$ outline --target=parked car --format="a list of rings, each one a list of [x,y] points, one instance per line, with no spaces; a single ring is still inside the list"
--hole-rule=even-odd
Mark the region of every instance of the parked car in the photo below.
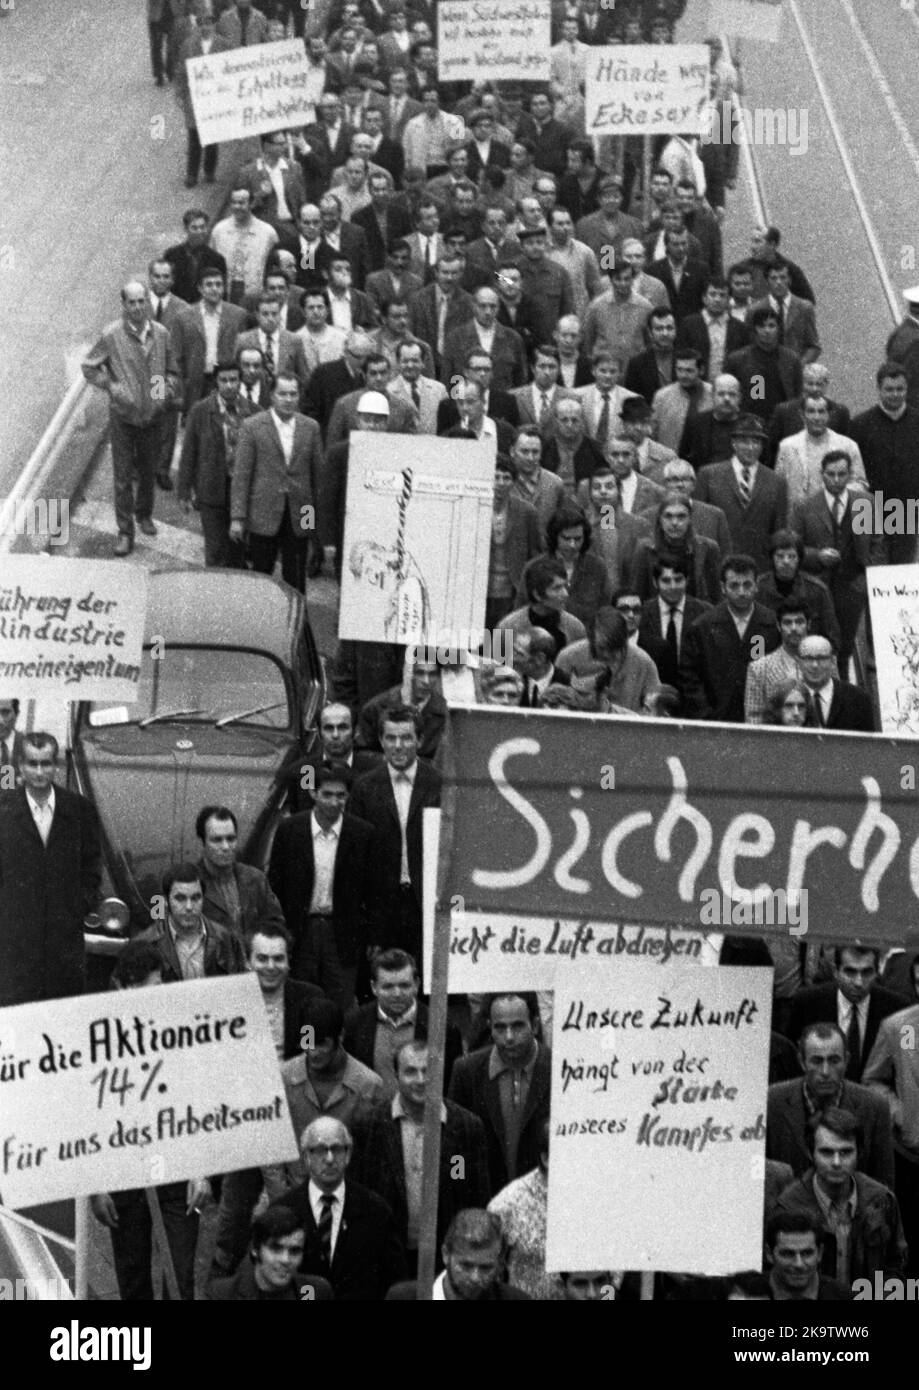
[[[133,927],[149,924],[151,897],[160,893],[162,872],[172,862],[198,858],[200,847],[193,828],[197,811],[208,802],[231,807],[238,817],[240,859],[263,867],[287,796],[289,764],[311,750],[323,696],[323,673],[303,596],[282,582],[248,571],[212,569],[151,573],[142,666],[134,705],[84,701],[73,709],[69,783],[93,801],[100,816],[109,889],[129,905]]]

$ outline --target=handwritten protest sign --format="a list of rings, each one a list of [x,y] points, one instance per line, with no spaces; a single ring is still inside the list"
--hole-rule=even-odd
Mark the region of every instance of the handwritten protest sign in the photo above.
[[[359,432],[352,434],[349,458],[339,632],[340,639],[430,644],[452,650],[477,646],[482,635],[490,544],[495,455],[493,442]]]
[[[438,76],[441,81],[480,81],[513,80],[548,81],[550,74],[550,0],[444,0],[439,7]]]
[[[711,31],[769,42],[777,42],[781,26],[782,0],[711,0],[708,27]]]
[[[691,45],[632,45],[589,48],[586,66],[586,127],[588,134],[654,134],[665,133],[702,134],[709,94],[710,53],[704,44]]]
[[[868,596],[875,654],[882,729],[885,733],[919,736],[919,565],[871,566],[867,571]]]
[[[142,569],[108,561],[11,555],[4,557],[0,587],[0,689],[12,697],[51,695],[64,699],[136,701],[147,599],[147,573]]]
[[[771,978],[770,970],[733,967],[688,971],[679,966],[634,965],[612,976],[584,964],[559,977],[555,996],[546,1268],[552,1271],[579,1269],[640,1269],[715,1275],[760,1266],[762,1241],[765,1110],[770,1032]]]
[[[916,763],[915,742],[854,733],[792,733],[777,728],[706,724],[492,707],[450,706],[443,754],[447,771],[442,802],[450,835],[441,899],[460,899],[463,912],[519,914],[521,919],[607,921],[835,941],[842,917],[852,939],[897,943],[915,919],[919,890],[919,828],[915,814],[916,790],[903,771]]]
[[[0,1200],[14,1208],[105,1191],[136,1188],[295,1159],[298,1152],[261,992],[254,976],[248,974],[95,995],[11,1008],[0,1012]]]
[[[309,123],[314,119],[314,105],[321,93],[323,70],[309,66],[302,40],[294,38],[186,59],[189,86],[199,138],[203,146]]]

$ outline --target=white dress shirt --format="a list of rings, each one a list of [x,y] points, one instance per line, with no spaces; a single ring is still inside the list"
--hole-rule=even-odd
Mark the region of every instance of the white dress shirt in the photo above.
[[[270,412],[275,426],[278,432],[286,464],[290,464],[293,450],[295,421],[293,417],[288,420],[282,420],[272,408]]]
[[[332,1217],[330,1248],[330,1261],[334,1255],[343,1215],[343,1207],[345,1199],[345,1184],[344,1179],[335,1190],[330,1194],[335,1200],[331,1207]],[[322,1199],[324,1194],[311,1178],[308,1187],[308,1195],[314,1218],[318,1227],[323,1208]]]
[[[400,883],[404,885],[411,883],[408,859],[407,837],[406,832],[412,794],[418,765],[416,760],[406,771],[398,771],[392,767],[388,768],[400,824],[401,840]]]
[[[638,476],[633,470],[625,479],[620,481],[620,491],[622,510],[627,513],[632,514],[638,485]]]
[[[293,215],[287,203],[282,172],[290,166],[285,158],[281,158],[273,164],[265,163],[265,171],[271,183],[277,202],[277,220],[293,221]]]
[[[44,802],[35,801],[30,791],[26,790],[26,796],[28,805],[43,845],[47,845],[55,810],[55,793],[53,785],[49,795]]]
[[[332,913],[333,897],[333,882],[342,822],[341,816],[330,829],[326,830],[320,826],[314,811],[311,816],[311,830],[313,846],[314,868],[314,880],[313,891],[309,910],[311,914],[328,914]]]
[[[346,332],[351,332],[353,328],[350,293],[340,296],[334,293],[330,293],[329,298],[331,314],[330,321],[332,326]]]

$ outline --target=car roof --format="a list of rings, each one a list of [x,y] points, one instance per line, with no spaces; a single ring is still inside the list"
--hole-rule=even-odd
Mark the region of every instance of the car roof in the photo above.
[[[209,569],[156,571],[150,574],[145,643],[149,644],[157,635],[168,644],[222,646],[263,650],[290,666],[304,623],[305,605],[303,596],[287,585],[264,574],[241,570]]]

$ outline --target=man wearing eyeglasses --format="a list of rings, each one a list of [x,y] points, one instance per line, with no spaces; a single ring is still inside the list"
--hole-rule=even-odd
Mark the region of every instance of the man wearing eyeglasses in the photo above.
[[[352,1140],[347,1126],[335,1118],[316,1118],[302,1133],[301,1152],[310,1176],[273,1205],[289,1207],[302,1222],[306,1237],[301,1273],[324,1276],[333,1285],[336,1301],[381,1301],[392,1284],[406,1277],[405,1253],[397,1237],[393,1215],[388,1205],[372,1191],[345,1177],[352,1156]]]

